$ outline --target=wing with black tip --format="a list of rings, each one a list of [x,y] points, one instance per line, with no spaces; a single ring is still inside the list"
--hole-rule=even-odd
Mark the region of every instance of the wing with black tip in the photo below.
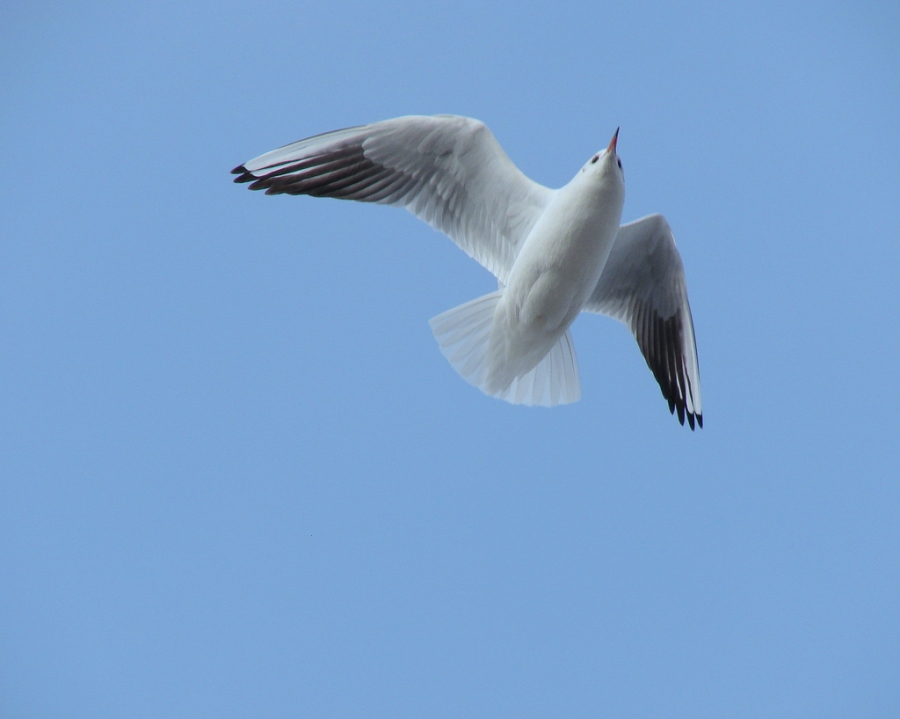
[[[620,227],[615,243],[596,288],[584,309],[618,319],[628,326],[635,337],[642,353],[657,381],[672,413],[676,412],[681,423],[687,418],[690,427],[703,426],[698,357],[682,262],[669,223],[660,215],[651,215]]]
[[[484,123],[465,117],[441,115],[432,117],[410,116],[331,132],[295,142],[251,160],[234,169],[235,181],[250,183],[250,189],[265,189],[267,194],[302,194],[402,206],[454,240],[462,249],[505,283],[522,243],[555,192],[530,180],[514,165]]]

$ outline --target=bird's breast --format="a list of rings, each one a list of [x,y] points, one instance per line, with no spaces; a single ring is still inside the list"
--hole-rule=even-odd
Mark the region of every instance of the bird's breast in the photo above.
[[[621,200],[609,202],[588,193],[566,192],[563,188],[538,221],[523,246],[512,268],[507,285],[506,301],[512,305],[522,322],[543,325],[547,330],[563,332],[577,315],[596,285],[615,239],[621,215]]]

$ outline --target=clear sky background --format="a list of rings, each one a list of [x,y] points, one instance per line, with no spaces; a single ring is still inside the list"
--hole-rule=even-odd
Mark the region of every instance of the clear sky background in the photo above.
[[[315,717],[319,718],[692,717],[900,717],[900,48],[898,3],[755,3],[5,2],[0,12],[0,716],[6,718]],[[402,210],[309,198],[267,197],[231,183],[230,168],[276,146],[319,132],[406,114],[441,112],[482,118],[521,169],[543,185],[560,186],[621,126],[619,149],[627,174],[626,221],[659,211],[671,221],[684,260],[699,346],[706,428],[693,434],[673,419],[629,332],[608,318],[584,315],[573,327],[584,388],[580,404],[550,410],[515,407],[486,397],[459,378],[439,352],[426,320],[495,287],[491,276],[445,238]]]

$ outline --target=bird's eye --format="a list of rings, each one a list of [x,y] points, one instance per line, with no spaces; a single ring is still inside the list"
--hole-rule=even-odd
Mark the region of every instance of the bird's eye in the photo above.
[[[622,164],[620,159],[617,159],[617,164],[620,169],[622,169]]]
[[[592,158],[591,163],[593,164],[597,162],[599,158],[599,155],[596,155]]]

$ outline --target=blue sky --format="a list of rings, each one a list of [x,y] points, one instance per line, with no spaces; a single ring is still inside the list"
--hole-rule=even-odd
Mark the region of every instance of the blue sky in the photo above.
[[[900,441],[898,358],[900,158],[900,12],[895,4],[807,3],[449,3],[28,3],[0,10],[0,450],[0,716],[19,717],[896,717],[900,711]],[[582,374],[583,401],[549,411],[505,405],[470,388],[444,361],[426,323],[430,317],[493,288],[493,278],[446,239],[401,210],[309,198],[267,197],[232,184],[229,169],[265,151],[310,134],[405,114],[442,111],[484,119],[520,169],[544,185],[561,186],[621,126],[619,149],[627,175],[626,220],[661,211],[674,229],[685,264],[699,347],[706,428],[694,434],[677,425],[625,327],[600,316],[582,316],[572,328]]]

